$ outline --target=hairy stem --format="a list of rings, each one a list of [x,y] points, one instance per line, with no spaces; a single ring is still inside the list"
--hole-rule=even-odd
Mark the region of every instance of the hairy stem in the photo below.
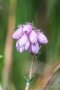
[[[33,69],[35,60],[35,56],[33,54],[33,57],[30,69],[29,76],[30,80],[32,77]],[[27,81],[25,90],[29,90],[30,82],[28,82]]]

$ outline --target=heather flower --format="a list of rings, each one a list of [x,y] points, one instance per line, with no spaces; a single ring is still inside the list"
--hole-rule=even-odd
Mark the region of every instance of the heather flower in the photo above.
[[[16,43],[16,47],[18,51],[19,52],[23,52],[24,50],[28,50],[29,46],[30,48],[30,44],[29,40],[27,40],[25,36],[24,34],[19,40],[18,38],[18,41]],[[26,40],[22,39],[25,38]],[[23,42],[23,40],[24,40],[24,41]]]
[[[16,46],[18,53],[20,48],[19,43],[19,39],[16,43]]]
[[[16,45],[16,47],[19,47],[19,40],[17,40]]]
[[[12,36],[14,39],[18,39],[22,36],[23,32],[23,26],[19,26],[21,27],[19,28],[14,32]]]
[[[25,50],[23,45],[21,48],[19,44],[19,39],[16,43],[16,45],[17,51],[21,53],[22,52]]]
[[[36,43],[37,41],[37,34],[34,30],[30,32],[32,33],[29,34],[29,39],[31,43]]]
[[[43,44],[49,43],[48,42],[47,37],[41,32],[38,32],[38,41]]]
[[[25,50],[24,47],[25,46],[23,46],[19,48],[19,52],[23,52]]]
[[[38,42],[33,44],[32,42],[28,50],[31,54],[35,54],[39,52],[40,48]]]
[[[31,45],[28,49],[28,51],[32,54],[34,54],[31,49]]]
[[[30,48],[30,44],[29,40],[28,40],[25,45],[25,50],[28,50],[29,46]]]
[[[19,43],[20,47],[21,47],[26,44],[26,43],[28,40],[28,38],[26,34],[22,34],[24,35],[19,39]]]
[[[32,24],[28,23],[25,25],[24,25],[23,29],[23,33],[30,33],[32,30],[33,29]]]
[[[37,43],[31,44],[31,51],[34,53],[38,53],[40,48],[39,47],[38,41]]]
[[[15,39],[18,39],[16,43],[16,47],[19,53],[20,51],[20,53],[23,52],[24,50],[28,50],[30,53],[34,54],[38,53],[40,48],[38,43],[44,44],[48,43],[47,37],[41,32],[37,31],[39,30],[34,30],[34,26],[32,24],[28,23],[27,24],[19,26],[19,28],[14,32],[12,37]]]

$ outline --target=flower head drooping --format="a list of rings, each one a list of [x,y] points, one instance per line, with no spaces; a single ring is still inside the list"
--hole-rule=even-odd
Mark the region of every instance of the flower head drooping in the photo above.
[[[30,53],[35,54],[39,52],[40,48],[38,42],[42,44],[44,44],[48,43],[47,37],[41,32],[38,31],[40,30],[34,30],[34,26],[32,24],[28,23],[27,24],[19,26],[19,28],[14,32],[12,36],[14,39],[18,39],[18,41],[16,43],[16,47],[19,53],[20,51],[20,53],[24,51],[24,50],[28,50]]]

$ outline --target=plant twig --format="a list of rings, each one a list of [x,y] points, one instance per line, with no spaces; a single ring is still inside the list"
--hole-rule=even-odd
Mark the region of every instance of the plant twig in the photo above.
[[[35,56],[33,54],[33,57],[30,70],[29,75],[30,80],[32,77],[33,69],[35,60]],[[30,85],[30,82],[28,82],[27,81],[25,90],[28,90]]]
[[[34,74],[34,76],[37,72],[41,64],[40,62]]]

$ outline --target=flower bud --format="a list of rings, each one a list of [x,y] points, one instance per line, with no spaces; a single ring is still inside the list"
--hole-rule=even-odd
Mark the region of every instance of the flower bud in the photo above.
[[[38,53],[40,48],[39,47],[38,42],[34,44],[31,44],[31,49],[33,53]]]
[[[32,43],[36,43],[37,41],[37,33],[33,30],[29,35],[30,42]]]
[[[22,26],[16,30],[13,34],[12,37],[15,39],[17,39],[21,37],[23,33]]]
[[[25,50],[26,50],[30,47],[30,43],[29,40],[28,40],[25,45]]]
[[[19,43],[20,47],[24,46],[28,40],[28,38],[26,34],[25,34],[19,39]]]
[[[23,45],[21,48],[20,46],[19,52],[23,52],[25,50]]]
[[[28,23],[25,25],[24,25],[23,29],[23,33],[30,33],[32,30],[32,24]]]
[[[41,33],[38,33],[38,41],[43,44],[49,43],[48,42],[47,38],[43,33],[39,32]]]

